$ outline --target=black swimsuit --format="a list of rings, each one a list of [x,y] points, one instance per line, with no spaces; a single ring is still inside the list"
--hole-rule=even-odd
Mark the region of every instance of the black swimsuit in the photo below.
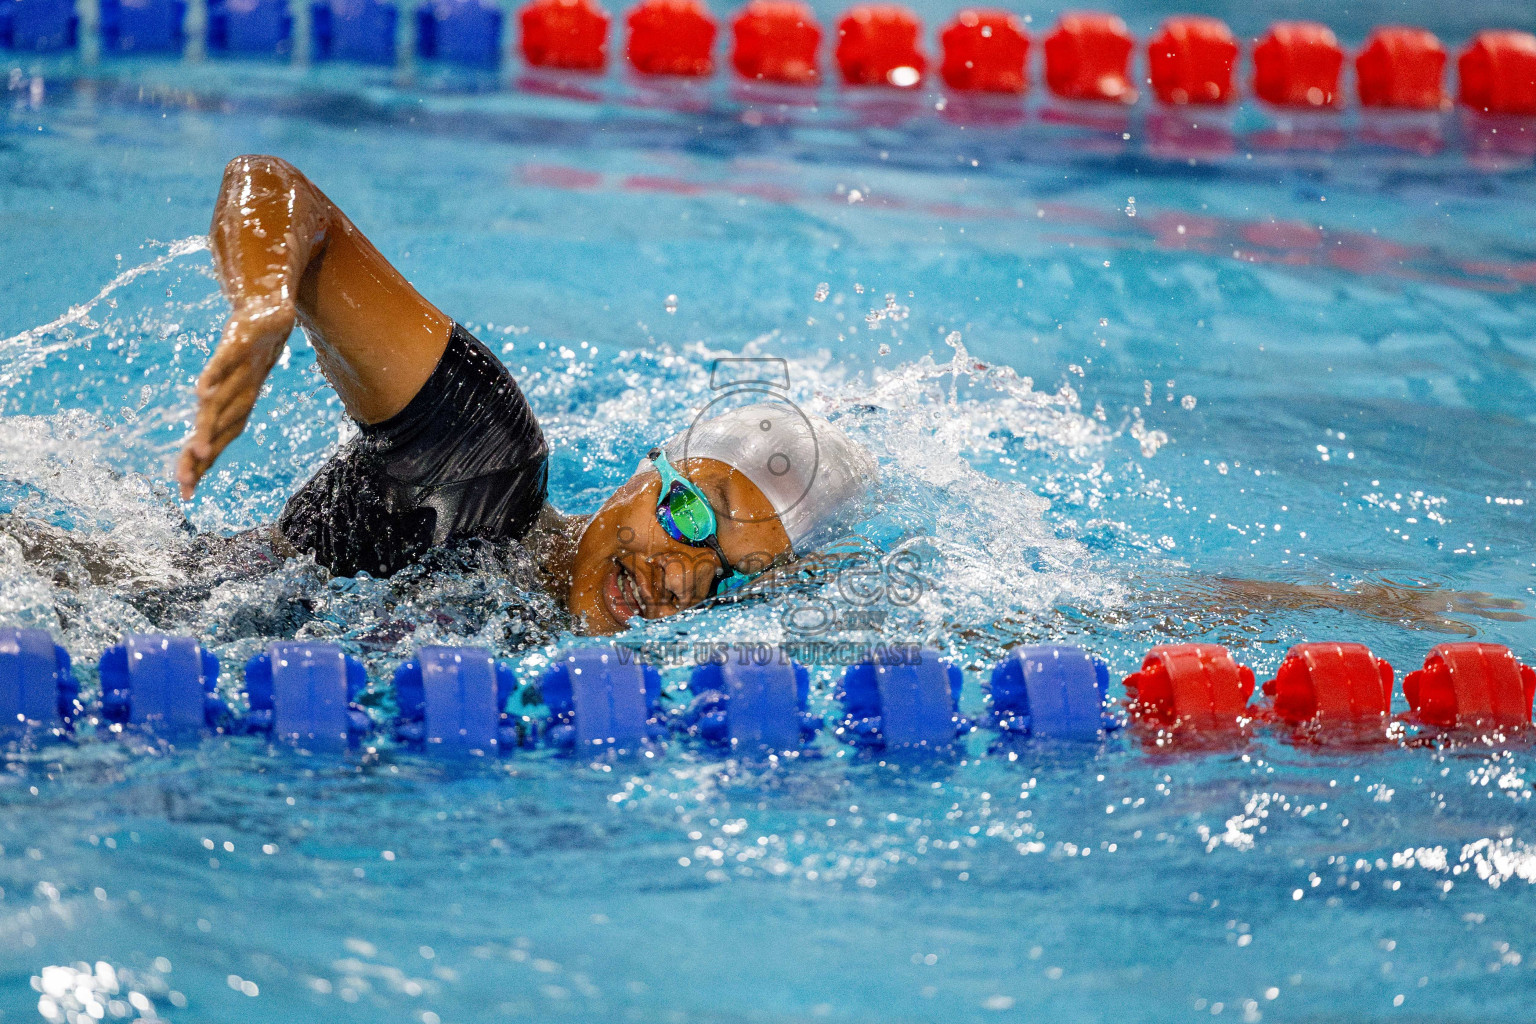
[[[362,435],[346,444],[287,502],[277,526],[287,540],[338,575],[351,576],[363,571],[378,576],[393,574],[432,547],[460,539],[521,539],[533,524],[546,498],[548,448],[529,404],[504,364],[468,332],[456,324],[444,353],[429,379],[401,412],[381,423],[360,426]]]

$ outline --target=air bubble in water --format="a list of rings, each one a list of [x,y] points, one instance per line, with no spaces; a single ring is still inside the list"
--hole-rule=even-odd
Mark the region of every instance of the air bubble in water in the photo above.
[[[879,345],[877,352],[881,356],[889,355],[891,350],[888,344],[883,343]]]
[[[830,293],[830,288],[828,282],[822,282],[817,285],[813,297],[816,302],[824,302]]]
[[[1100,318],[1099,323],[1099,327],[1107,327],[1109,322],[1107,318]]]
[[[1191,411],[1195,409],[1197,404],[1197,399],[1192,395],[1185,395],[1181,400],[1181,405],[1184,410]]]
[[[678,307],[678,297],[674,294],[670,294],[666,297],[665,310],[668,314],[676,314]]]

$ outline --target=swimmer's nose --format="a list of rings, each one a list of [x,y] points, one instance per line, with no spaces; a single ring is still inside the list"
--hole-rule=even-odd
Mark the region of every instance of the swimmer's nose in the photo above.
[[[671,603],[680,608],[685,607],[690,603],[691,589],[689,585],[692,575],[689,566],[680,559],[669,559],[662,565],[661,580],[661,588]]]
[[[655,606],[653,618],[662,616],[694,606],[704,600],[713,581],[713,561],[690,549],[686,554],[670,555],[649,562],[649,584],[645,590]]]

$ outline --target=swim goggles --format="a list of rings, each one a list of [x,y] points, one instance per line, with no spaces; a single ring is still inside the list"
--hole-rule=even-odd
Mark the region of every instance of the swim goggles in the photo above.
[[[718,521],[713,507],[699,488],[676,471],[659,447],[649,451],[648,458],[660,475],[662,484],[656,510],[656,520],[673,540],[695,547],[708,547],[720,561],[709,596],[738,589],[748,583],[752,577],[737,570],[722,550],[718,540]]]

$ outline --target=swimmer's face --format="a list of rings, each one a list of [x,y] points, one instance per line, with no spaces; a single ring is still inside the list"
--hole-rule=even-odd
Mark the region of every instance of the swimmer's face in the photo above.
[[[623,484],[603,505],[584,530],[574,557],[567,607],[589,633],[614,633],[625,629],[632,617],[657,618],[678,613],[707,599],[719,562],[709,548],[696,548],[672,539],[657,521],[655,513],[661,485],[659,473],[648,467]],[[790,556],[790,541],[766,497],[744,476],[723,463],[709,459],[691,459],[676,467],[706,495],[717,513],[720,546],[738,569],[751,574]]]

